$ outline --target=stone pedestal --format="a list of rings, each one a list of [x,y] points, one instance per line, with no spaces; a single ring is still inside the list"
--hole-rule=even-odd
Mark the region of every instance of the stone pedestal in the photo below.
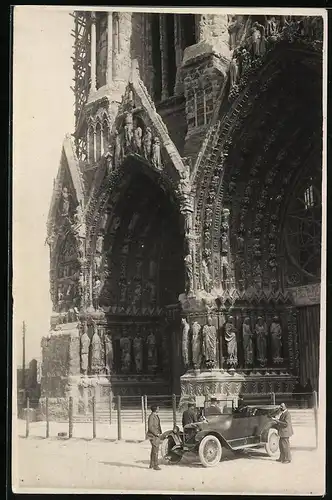
[[[236,405],[238,396],[241,393],[242,385],[245,380],[245,375],[235,372],[227,372],[219,369],[209,371],[193,370],[188,370],[185,374],[181,376],[181,396],[179,405],[179,409],[182,409],[188,401],[196,398],[196,396],[215,396],[220,402],[220,407],[228,406],[232,406],[232,400]]]
[[[77,323],[68,323],[58,326],[52,330],[49,335],[43,337],[41,344],[42,350],[41,398],[39,404],[39,418],[43,418],[45,415],[46,396],[48,398],[49,408],[49,417],[52,421],[62,417],[68,418],[68,406],[69,396],[73,397],[74,408],[73,408],[74,414],[77,409],[78,395],[78,381],[80,378],[80,340],[79,331]]]

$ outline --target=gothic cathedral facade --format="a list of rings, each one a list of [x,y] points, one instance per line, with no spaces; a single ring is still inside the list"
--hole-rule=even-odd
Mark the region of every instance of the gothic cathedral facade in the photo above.
[[[108,12],[74,12],[73,17],[74,56],[75,132],[65,138],[48,219],[48,241],[50,248],[50,278],[53,309],[50,334],[43,338],[42,396],[59,401],[71,395],[84,406],[84,392],[97,387],[101,398],[111,390],[114,395],[173,394],[189,396],[211,393],[290,393],[298,382],[304,385],[309,379],[314,389],[318,390],[320,317],[322,157],[322,55],[323,21],[318,17]]]

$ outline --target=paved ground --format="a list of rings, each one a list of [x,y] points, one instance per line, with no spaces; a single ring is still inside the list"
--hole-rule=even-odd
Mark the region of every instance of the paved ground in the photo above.
[[[68,492],[74,488],[81,491],[125,491],[150,492],[165,491],[175,493],[181,492],[202,493],[231,493],[324,494],[324,455],[314,448],[314,433],[310,438],[310,429],[298,429],[293,440],[293,462],[288,465],[281,464],[266,456],[260,451],[250,451],[247,456],[234,457],[231,453],[225,454],[223,461],[216,468],[204,469],[194,456],[189,456],[176,465],[162,465],[162,470],[158,472],[148,469],[150,447],[148,441],[138,442],[114,441],[111,436],[94,440],[77,436],[70,440],[56,438],[56,432],[62,424],[53,424],[53,437],[45,439],[39,429],[45,429],[38,423],[28,439],[19,436],[16,442],[16,458],[13,462],[13,467],[16,471],[16,483],[19,487],[14,490],[23,494],[25,489],[45,490],[60,488]],[[87,436],[90,425],[81,424],[76,426],[76,436],[83,435]],[[20,421],[18,427],[18,434],[24,436],[24,422]],[[124,428],[125,433],[134,439],[134,429]]]

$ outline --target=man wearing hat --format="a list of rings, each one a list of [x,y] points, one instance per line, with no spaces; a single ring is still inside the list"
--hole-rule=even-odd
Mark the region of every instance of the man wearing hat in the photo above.
[[[281,412],[278,418],[272,418],[278,425],[279,440],[280,458],[277,460],[282,463],[291,463],[291,456],[289,439],[293,434],[293,430],[290,412],[287,409],[285,403],[281,403],[279,408]]]
[[[149,469],[160,470],[158,462],[158,457],[160,442],[160,437],[162,433],[160,421],[158,413],[159,407],[155,405],[151,405],[151,413],[148,419],[148,430],[146,438],[150,440],[151,446],[150,462]]]
[[[217,398],[214,396],[212,396],[210,400],[211,402],[210,406],[205,409],[205,415],[206,417],[210,416],[214,416],[222,414],[222,410],[220,408],[217,404]]]
[[[183,412],[182,419],[182,426],[185,427],[185,425],[186,425],[197,422],[198,420],[197,414],[195,408],[195,403],[191,401],[189,401],[188,404],[188,409],[187,409]]]

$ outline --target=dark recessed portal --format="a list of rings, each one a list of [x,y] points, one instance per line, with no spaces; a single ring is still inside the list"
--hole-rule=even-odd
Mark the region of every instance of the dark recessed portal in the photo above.
[[[117,207],[111,222],[106,240],[106,246],[109,250],[108,262],[110,271],[110,305],[122,305],[135,304],[138,309],[147,307],[162,306],[177,303],[179,295],[184,289],[183,252],[183,239],[180,231],[179,216],[176,207],[171,203],[167,194],[147,176],[137,172],[132,177],[131,181]]]
[[[130,180],[109,220],[105,242],[105,251],[108,257],[109,276],[104,285],[101,304],[107,312],[107,333],[112,339],[114,358],[112,370],[112,384],[114,392],[136,395],[140,393],[167,394],[170,389],[171,364],[173,356],[172,336],[166,319],[164,306],[177,306],[179,294],[184,292],[183,241],[178,209],[170,200],[169,196],[158,185],[146,175],[138,171],[130,174]]]

